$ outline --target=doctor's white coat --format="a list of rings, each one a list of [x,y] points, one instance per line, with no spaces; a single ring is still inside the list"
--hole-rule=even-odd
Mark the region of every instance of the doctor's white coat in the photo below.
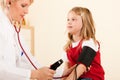
[[[33,67],[28,60],[24,54],[21,56],[22,51],[19,45],[17,37],[17,34],[13,26],[7,17],[4,13],[0,7],[0,80],[29,80],[30,78],[31,73],[31,69],[35,69]],[[27,53],[30,58],[37,67],[40,68],[40,65],[36,59],[31,55],[30,51],[24,43],[23,40],[23,39],[20,35],[20,40],[23,46],[23,47]]]

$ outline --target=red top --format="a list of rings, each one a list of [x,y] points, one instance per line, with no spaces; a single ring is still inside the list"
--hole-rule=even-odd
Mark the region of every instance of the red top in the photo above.
[[[80,78],[91,78],[93,80],[104,80],[104,71],[101,65],[100,55],[100,51],[99,49],[96,53],[96,57],[95,55],[93,62],[92,60],[91,66],[89,71],[80,76]],[[82,41],[78,44],[79,45],[73,48],[71,46],[70,48],[67,52],[67,56],[70,63],[70,66],[72,66],[76,64],[78,59],[78,57],[80,54],[82,50]]]

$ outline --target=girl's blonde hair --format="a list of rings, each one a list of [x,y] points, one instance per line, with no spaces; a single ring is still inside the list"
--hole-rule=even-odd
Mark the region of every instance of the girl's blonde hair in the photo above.
[[[82,39],[83,40],[87,40],[91,38],[95,39],[93,40],[96,41],[95,34],[95,28],[94,23],[91,12],[90,13],[89,9],[82,7],[76,7],[72,8],[69,12],[75,12],[76,14],[81,16],[83,25],[80,32],[80,36]],[[64,47],[65,52],[68,48],[69,50],[69,45],[70,47],[73,40],[73,36],[72,38],[73,35],[69,33],[68,34],[68,39],[69,39],[67,43]]]
[[[8,0],[0,0],[0,5],[3,9],[6,8],[7,4],[6,1]],[[33,0],[30,0],[30,3],[33,3]],[[11,0],[13,2],[18,0]]]

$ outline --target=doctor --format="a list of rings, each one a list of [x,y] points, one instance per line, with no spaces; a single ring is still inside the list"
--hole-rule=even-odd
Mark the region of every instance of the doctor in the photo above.
[[[18,23],[20,26],[20,22],[23,18],[28,12],[28,8],[31,4],[34,1],[32,0],[0,0],[0,80],[31,80],[29,79],[45,80],[52,79],[53,75],[54,75],[55,71],[52,70],[47,67],[41,67],[38,61],[31,55],[30,51],[24,43],[22,36],[19,36],[22,46],[26,52],[27,55],[34,65],[34,66],[32,65],[24,53],[23,49],[21,49],[18,37],[19,29],[14,26],[15,24],[13,23]],[[37,69],[34,68],[36,67]],[[19,25],[18,27],[20,27]]]

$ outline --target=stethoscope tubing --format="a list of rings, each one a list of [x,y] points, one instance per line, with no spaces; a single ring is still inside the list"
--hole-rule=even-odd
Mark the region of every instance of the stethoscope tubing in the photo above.
[[[21,43],[19,34],[21,29],[21,25],[18,30],[18,32],[16,26],[14,26],[15,30],[17,34],[18,42],[20,46],[21,50],[22,49],[24,55],[25,53],[25,55],[33,67],[37,70],[38,69],[31,60],[24,49]],[[63,78],[68,76],[70,74],[65,75],[60,77],[53,77],[53,79],[58,79]]]
[[[18,32],[16,26],[14,26],[15,30],[17,34],[18,42],[23,52],[33,67],[37,70],[38,69],[33,63],[27,54],[23,47],[21,43],[19,34],[21,29],[21,25],[18,30]]]

